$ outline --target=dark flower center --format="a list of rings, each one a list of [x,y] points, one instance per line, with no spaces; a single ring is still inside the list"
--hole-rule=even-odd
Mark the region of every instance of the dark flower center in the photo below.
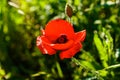
[[[58,39],[57,37],[56,43],[61,43],[59,44],[66,43],[68,40],[66,35],[61,35]]]

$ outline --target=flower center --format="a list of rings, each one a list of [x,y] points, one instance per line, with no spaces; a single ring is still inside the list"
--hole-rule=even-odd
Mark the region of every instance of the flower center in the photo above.
[[[59,44],[66,43],[68,40],[66,35],[61,35],[58,39],[57,37],[56,43],[61,43]]]

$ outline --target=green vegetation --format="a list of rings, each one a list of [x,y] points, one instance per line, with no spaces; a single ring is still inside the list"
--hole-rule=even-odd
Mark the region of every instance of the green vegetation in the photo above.
[[[119,80],[120,78],[120,0],[0,0],[0,80]],[[86,29],[87,33],[86,39],[83,43],[83,47],[78,54],[73,57],[75,58],[61,60],[59,59],[58,54],[52,56],[46,55],[42,55],[36,46],[36,37],[40,35],[41,34],[40,29],[40,28],[45,26],[50,19],[61,18],[67,20],[69,20],[68,16],[66,16],[65,11],[65,7],[66,3],[70,4],[72,7],[74,12],[71,18],[71,21],[74,26],[75,32],[80,31],[84,29]]]

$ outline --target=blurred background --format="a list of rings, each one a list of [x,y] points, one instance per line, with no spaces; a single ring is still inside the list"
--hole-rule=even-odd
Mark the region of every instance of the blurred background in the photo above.
[[[0,0],[0,80],[119,80],[120,78],[120,42],[120,0]],[[72,7],[74,12],[71,18],[71,21],[74,26],[75,32],[82,31],[80,30],[86,29],[87,33],[87,35],[85,41],[81,44],[83,44],[83,48],[74,57],[79,61],[81,65],[77,65],[77,62],[73,60],[69,59],[60,60],[58,56],[58,54],[52,56],[46,55],[42,55],[41,53],[36,46],[36,37],[40,35],[41,34],[40,29],[41,25],[43,28],[51,19],[60,18],[67,20],[68,18],[65,13],[65,7],[66,3],[69,3]],[[80,66],[83,65],[85,66]]]

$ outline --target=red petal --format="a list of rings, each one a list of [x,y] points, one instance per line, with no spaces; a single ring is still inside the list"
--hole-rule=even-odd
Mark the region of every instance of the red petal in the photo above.
[[[69,48],[72,47],[73,43],[74,43],[73,40],[69,40],[67,43],[61,44],[51,44],[48,40],[47,38],[43,37],[42,38],[42,43],[48,46],[49,46],[54,49],[59,50],[64,50]]]
[[[57,50],[61,50],[70,49],[68,48],[72,47],[73,43],[73,40],[69,40],[67,43],[61,44],[51,44],[50,46],[55,49]]]
[[[71,48],[60,53],[60,58],[62,59],[66,58],[70,58],[74,56],[78,51],[79,53],[80,48],[82,48],[82,44],[80,43],[75,44],[72,48],[71,46]]]
[[[52,55],[56,53],[56,51],[52,48],[50,46],[46,45],[42,42],[44,42],[44,40],[49,43],[50,43],[46,38],[45,40],[44,36],[38,36],[37,39],[36,44],[39,49],[43,54],[47,54]]]
[[[82,30],[82,31],[75,33],[75,41],[76,43],[82,41],[80,42],[84,41],[84,40],[86,36],[86,30]]]
[[[68,22],[64,20],[60,19],[55,19],[57,20],[52,20],[49,22],[48,23],[45,27],[45,36],[52,42],[53,42],[61,35],[66,35],[68,39],[68,40],[73,39],[75,34],[74,35],[74,30],[71,24]]]
[[[47,45],[42,45],[45,47],[43,47],[45,51],[45,53],[51,55],[56,54],[56,51],[54,49]]]

